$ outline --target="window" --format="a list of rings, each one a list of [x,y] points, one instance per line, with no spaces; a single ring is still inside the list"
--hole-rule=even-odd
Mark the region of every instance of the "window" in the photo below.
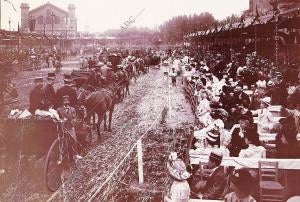
[[[46,19],[46,24],[51,24],[51,16],[47,16]]]
[[[55,24],[60,24],[60,17],[58,16],[54,16],[54,20]]]

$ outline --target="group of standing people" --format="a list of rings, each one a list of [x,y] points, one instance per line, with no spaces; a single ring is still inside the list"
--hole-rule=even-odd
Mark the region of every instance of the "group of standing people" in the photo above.
[[[69,135],[73,138],[72,145],[70,151],[73,155],[75,159],[79,159],[83,158],[79,154],[79,143],[76,135],[74,122],[76,121],[77,117],[75,107],[77,100],[77,95],[76,91],[73,87],[71,77],[71,75],[64,75],[64,85],[55,91],[54,87],[55,79],[55,73],[50,72],[52,73],[48,73],[47,80],[45,85],[42,77],[38,77],[34,79],[35,87],[30,91],[29,98],[29,103],[30,105],[29,110],[31,114],[35,115],[38,110],[49,111],[50,109],[54,109],[58,112],[59,117],[64,123],[64,128],[68,131]]]
[[[43,110],[47,110],[50,108],[57,108],[62,105],[62,100],[63,96],[67,96],[66,95],[70,97],[70,105],[75,108],[77,97],[75,88],[73,88],[73,84],[71,79],[71,75],[64,74],[64,86],[60,87],[56,92],[54,88],[55,80],[55,73],[48,73],[48,76],[46,80],[46,84],[44,86],[44,81],[42,77],[38,77],[34,79],[35,86],[31,91],[29,97],[29,103],[30,105],[29,110],[32,114],[33,113],[38,109]]]

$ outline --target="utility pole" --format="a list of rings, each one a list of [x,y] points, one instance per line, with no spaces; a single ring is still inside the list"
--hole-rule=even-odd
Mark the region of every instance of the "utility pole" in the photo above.
[[[51,48],[53,48],[53,38],[54,24],[54,20],[53,19],[54,15],[52,11],[51,16],[52,30],[52,35],[51,44]]]
[[[9,31],[11,31],[11,18],[9,16],[9,22],[8,20],[9,26]]]
[[[53,37],[54,26],[54,22],[53,17],[55,16],[52,11],[51,15],[52,29],[52,35]]]

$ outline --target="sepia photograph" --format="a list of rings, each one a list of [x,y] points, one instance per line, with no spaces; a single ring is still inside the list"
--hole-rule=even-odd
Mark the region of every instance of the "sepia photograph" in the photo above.
[[[89,0],[0,0],[0,202],[208,202],[300,202],[300,0]]]

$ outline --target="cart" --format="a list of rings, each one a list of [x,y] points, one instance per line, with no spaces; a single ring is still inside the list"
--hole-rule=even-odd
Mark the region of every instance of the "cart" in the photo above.
[[[45,157],[44,170],[44,175],[47,188],[51,191],[56,191],[62,183],[63,179],[63,175],[66,167],[72,168],[74,165],[73,155],[71,155],[72,148],[71,147],[74,140],[64,127],[64,122],[51,119],[32,118],[24,119],[13,119],[9,118],[7,119],[3,119],[4,125],[4,141],[6,148],[5,152],[7,152],[8,160],[20,158],[21,155],[27,157],[33,156],[34,154],[37,160]]]
[[[87,70],[73,70],[71,74],[72,78],[76,85],[76,87],[80,87],[81,86],[85,83],[86,83],[88,79],[91,74],[91,72],[88,68]]]

